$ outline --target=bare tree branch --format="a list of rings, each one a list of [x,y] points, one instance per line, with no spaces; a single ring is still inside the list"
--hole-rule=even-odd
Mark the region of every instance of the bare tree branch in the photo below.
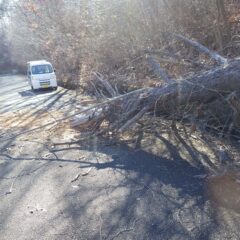
[[[114,88],[111,85],[107,80],[103,78],[103,76],[99,73],[93,72],[93,74],[96,78],[104,87],[111,96],[112,97],[114,97],[118,95]]]
[[[204,46],[198,42],[193,40],[191,40],[179,34],[170,34],[177,39],[178,39],[192,46],[198,50],[200,52],[202,52],[208,55],[213,59],[220,64],[226,64],[228,62],[226,58],[223,57],[217,53],[208,49],[208,48]]]

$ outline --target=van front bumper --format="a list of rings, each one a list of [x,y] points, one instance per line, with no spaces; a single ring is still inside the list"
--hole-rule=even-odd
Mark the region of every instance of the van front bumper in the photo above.
[[[57,81],[55,80],[41,80],[39,81],[32,81],[32,85],[33,89],[40,89],[51,88],[55,88],[59,85],[57,85]]]

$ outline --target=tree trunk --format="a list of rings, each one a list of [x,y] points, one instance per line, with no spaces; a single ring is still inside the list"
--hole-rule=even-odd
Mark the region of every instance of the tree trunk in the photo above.
[[[216,0],[217,10],[218,13],[217,26],[218,37],[217,38],[221,51],[222,51],[225,45],[229,42],[231,38],[230,27],[228,22],[227,15],[224,3],[224,0]],[[222,24],[222,28],[221,26]]]

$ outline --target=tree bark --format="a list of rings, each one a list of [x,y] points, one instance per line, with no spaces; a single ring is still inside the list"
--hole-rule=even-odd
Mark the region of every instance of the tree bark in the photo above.
[[[218,15],[217,24],[219,39],[219,43],[221,50],[222,51],[227,42],[229,42],[231,38],[231,34],[229,25],[227,17],[227,15],[225,7],[224,0],[216,0],[217,9]],[[221,24],[222,22],[223,27],[222,29]]]

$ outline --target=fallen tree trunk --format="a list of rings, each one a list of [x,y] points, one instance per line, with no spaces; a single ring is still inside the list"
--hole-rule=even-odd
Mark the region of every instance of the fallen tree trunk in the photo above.
[[[100,115],[108,124],[109,129],[122,132],[128,129],[133,124],[139,120],[146,112],[154,112],[161,116],[162,115],[169,117],[176,118],[183,117],[187,109],[193,114],[200,105],[208,105],[217,100],[224,101],[227,103],[226,97],[233,92],[240,92],[240,59],[235,60],[232,60],[223,66],[218,67],[212,70],[188,79],[180,80],[158,88],[152,88],[144,89],[136,94],[127,94],[120,97],[109,100],[108,104],[102,109],[102,114],[96,115],[96,119]],[[234,107],[234,103],[229,108],[229,109]],[[93,116],[90,117],[91,121],[93,120]]]
[[[148,104],[156,108],[157,111],[176,111],[179,106],[185,106],[190,103],[205,104],[209,103],[217,98],[222,98],[235,91],[240,91],[240,59],[238,60],[233,60],[223,67],[222,66],[210,71],[194,77],[187,79],[182,80],[166,86],[167,87],[153,89],[148,99]]]

